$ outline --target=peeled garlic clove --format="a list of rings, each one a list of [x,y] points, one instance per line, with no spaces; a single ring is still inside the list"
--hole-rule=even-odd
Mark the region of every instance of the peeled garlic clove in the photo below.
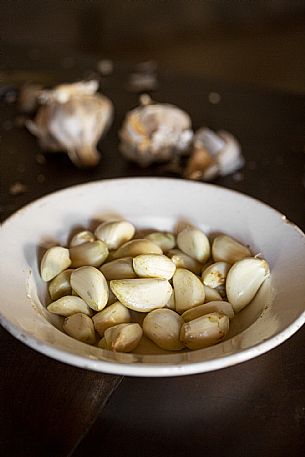
[[[204,315],[215,312],[221,313],[227,315],[229,319],[233,319],[234,315],[234,311],[232,305],[228,302],[220,300],[221,301],[212,301],[195,307],[186,311],[182,314],[182,318],[183,318],[185,322],[188,322],[198,318]]]
[[[117,352],[129,352],[135,349],[139,343],[143,333],[142,329],[138,323],[122,323],[109,328],[105,330],[104,336],[106,344],[107,349]]]
[[[84,266],[88,266],[98,267],[105,261],[108,256],[109,251],[106,244],[103,241],[98,240],[91,242],[87,242],[70,248],[70,255],[72,262],[73,269]]]
[[[176,265],[167,257],[165,255],[151,254],[146,254],[137,256],[133,260],[133,266],[134,270],[139,277],[155,278],[166,279],[168,280],[172,278],[176,269]]]
[[[107,306],[111,305],[117,301],[117,298],[112,291],[110,287],[110,281],[107,281],[108,288],[109,294],[107,303],[106,307],[109,307]]]
[[[176,266],[178,268],[184,268],[188,270],[189,270],[195,274],[199,274],[201,272],[202,266],[199,262],[188,255],[184,253],[178,249],[173,249],[169,251],[168,250],[167,255],[172,261]]]
[[[94,315],[92,319],[95,329],[99,334],[101,336],[103,336],[106,329],[118,324],[129,323],[131,319],[130,311],[123,305],[117,301],[116,302]]]
[[[127,307],[135,311],[142,312],[148,312],[154,309],[164,307],[168,302],[172,293],[172,288],[169,282],[164,279],[127,279],[125,280],[114,280],[110,281],[110,286],[113,292],[119,301]]]
[[[174,289],[176,310],[178,313],[182,313],[187,310],[196,306],[204,303],[205,297],[205,293],[203,284],[197,276],[188,270],[179,268],[176,271],[173,277],[173,285]]]
[[[212,255],[215,262],[222,261],[232,264],[244,258],[251,256],[251,252],[248,248],[227,235],[220,235],[215,238],[212,244]]]
[[[95,237],[93,233],[87,230],[86,230],[79,232],[73,236],[70,242],[70,248],[73,247],[89,242],[91,242],[95,241]]]
[[[200,230],[196,228],[191,227],[187,227],[179,233],[178,232],[177,239],[177,245],[182,251],[198,261],[204,264],[208,259],[210,255],[210,244],[208,239],[206,235]]]
[[[113,254],[113,258],[116,259],[123,257],[135,257],[142,254],[162,254],[162,250],[156,244],[149,240],[145,239],[136,239],[126,242],[116,250]]]
[[[126,258],[117,259],[104,264],[100,268],[100,270],[104,275],[107,280],[122,279],[133,279],[137,277],[137,276],[133,268],[133,261],[132,257],[124,257]]]
[[[89,307],[96,311],[100,311],[106,306],[108,299],[108,295],[109,295],[107,282],[103,274],[97,269],[91,266],[85,266],[77,269],[72,272],[70,279],[72,287],[83,300],[87,303]]]
[[[179,350],[183,348],[183,345],[180,341],[180,330],[185,321],[177,313],[169,309],[157,309],[147,314],[143,322],[143,330],[145,335],[161,348],[167,350]]]
[[[231,268],[228,274],[226,284],[226,291],[228,300],[232,305],[236,313],[241,310],[250,303],[258,291],[265,279],[270,275],[270,271],[268,263],[264,260],[257,258],[246,258],[235,263]]]
[[[98,239],[105,242],[109,250],[117,249],[120,246],[133,238],[135,231],[134,226],[130,223],[126,221],[108,221],[110,222],[105,222],[99,225],[95,231],[95,234]]]
[[[213,301],[218,301],[222,300],[222,296],[220,294],[217,289],[214,289],[204,285],[205,293],[205,302],[207,303]]]
[[[62,272],[55,277],[49,284],[49,292],[52,300],[57,300],[62,297],[66,295],[70,295],[72,294],[72,290],[70,282],[71,272],[72,274],[73,269],[67,269]]]
[[[165,308],[171,309],[175,311],[176,309],[175,302],[175,298],[174,291],[172,291],[172,293],[168,302],[165,306]]]
[[[95,344],[95,332],[93,323],[90,317],[85,314],[81,313],[77,313],[70,316],[65,319],[63,324],[63,328],[66,333],[70,336],[82,342],[90,344]]]
[[[204,285],[209,287],[211,288],[215,288],[224,284],[229,270],[231,267],[231,265],[225,262],[216,262],[209,266],[204,270],[202,274],[202,278]]]
[[[151,104],[138,107],[128,113],[124,121],[120,134],[121,141],[120,148],[123,155],[143,166],[147,166],[156,161],[165,161],[186,153],[190,146],[193,135],[191,128],[191,120],[188,114],[177,107],[173,105],[165,104]]]
[[[98,346],[99,348],[103,349],[108,350],[107,342],[106,341],[105,337],[104,337],[99,341]]]
[[[47,310],[52,313],[67,317],[77,313],[82,313],[91,316],[92,314],[91,310],[82,298],[75,296],[69,295],[60,298],[52,303],[47,307]]]
[[[172,233],[160,232],[154,232],[149,234],[145,237],[145,238],[151,241],[157,245],[161,248],[163,252],[166,252],[175,247],[176,243],[175,237]]]
[[[41,276],[44,281],[49,281],[56,277],[60,273],[66,269],[71,265],[71,261],[70,257],[69,250],[63,247],[59,246],[55,246],[48,249],[43,256],[41,262]]]
[[[221,314],[217,312],[213,312],[187,322],[182,326],[180,336],[181,341],[190,349],[194,350],[206,347],[219,343],[225,337],[229,330],[229,318],[225,314]]]

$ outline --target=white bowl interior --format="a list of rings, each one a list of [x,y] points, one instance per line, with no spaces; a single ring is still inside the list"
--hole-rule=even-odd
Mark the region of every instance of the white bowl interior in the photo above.
[[[149,376],[176,375],[207,371],[238,363],[256,356],[276,346],[293,334],[305,321],[305,238],[303,233],[283,216],[271,208],[247,196],[212,185],[170,179],[134,178],[104,181],[77,186],[52,194],[37,201],[19,211],[3,224],[0,242],[1,258],[6,260],[1,263],[0,305],[1,323],[15,336],[39,351],[65,362],[99,371],[130,375]],[[271,279],[266,281],[251,304],[234,318],[229,334],[225,341],[212,347],[196,351],[168,354],[143,343],[134,354],[112,353],[74,340],[60,330],[62,319],[48,313],[45,308],[46,296],[46,285],[42,282],[39,272],[39,259],[43,249],[55,244],[66,245],[69,237],[76,228],[93,226],[98,221],[119,216],[128,219],[139,228],[152,228],[160,230],[173,230],[178,224],[191,223],[201,228],[211,237],[218,233],[225,233],[250,246],[253,253],[261,253],[271,266]]]

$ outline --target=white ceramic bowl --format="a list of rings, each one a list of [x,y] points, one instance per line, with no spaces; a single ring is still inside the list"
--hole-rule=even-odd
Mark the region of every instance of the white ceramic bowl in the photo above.
[[[212,185],[171,179],[155,178],[128,178],[97,182],[76,186],[47,196],[21,209],[2,225],[0,241],[1,271],[0,296],[0,316],[2,325],[12,334],[27,345],[51,357],[70,364],[102,372],[138,376],[175,376],[209,371],[236,364],[257,356],[277,346],[297,331],[305,322],[305,236],[296,226],[290,223],[284,216],[268,206],[242,194]],[[261,253],[271,266],[271,279],[265,282],[253,302],[235,318],[229,335],[224,342],[206,349],[189,352],[166,354],[117,354],[84,344],[69,337],[60,330],[60,319],[45,310],[46,286],[39,276],[39,258],[42,249],[56,243],[65,245],[72,230],[78,227],[87,227],[95,220],[108,218],[114,216],[126,218],[139,227],[172,230],[178,222],[189,222],[201,228],[210,235],[223,232],[251,246],[253,253]]]

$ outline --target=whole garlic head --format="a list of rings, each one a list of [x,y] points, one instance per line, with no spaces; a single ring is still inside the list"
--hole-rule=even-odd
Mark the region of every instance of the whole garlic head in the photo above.
[[[123,155],[142,166],[147,166],[156,161],[166,161],[172,159],[173,157],[182,155],[188,151],[193,137],[193,132],[191,129],[191,120],[188,114],[174,105],[166,104],[147,104],[149,105],[139,106],[128,113],[124,121],[120,134],[121,141],[120,148]]]
[[[40,99],[41,105],[38,111],[34,122],[29,120],[26,124],[27,128],[37,137],[42,148],[51,151],[66,151],[72,162],[79,167],[87,167],[94,166],[98,163],[100,156],[96,147],[101,136],[106,133],[112,121],[113,115],[113,106],[111,101],[107,97],[96,93],[98,86],[97,81],[90,81],[71,84],[60,85],[51,90],[46,90],[41,92]]]

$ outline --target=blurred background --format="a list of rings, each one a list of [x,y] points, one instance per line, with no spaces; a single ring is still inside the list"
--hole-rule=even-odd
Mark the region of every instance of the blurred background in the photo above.
[[[2,33],[2,79],[7,77],[8,73],[22,68],[24,79],[41,58],[67,67],[72,66],[75,55],[95,56],[99,59],[106,58],[122,62],[136,62],[155,59],[161,68],[186,74],[205,76],[209,79],[241,82],[296,92],[305,92],[305,0],[265,0],[241,1],[173,0],[161,1],[145,0],[141,1],[113,0],[106,1],[80,0],[14,0],[1,0],[0,26]]]

